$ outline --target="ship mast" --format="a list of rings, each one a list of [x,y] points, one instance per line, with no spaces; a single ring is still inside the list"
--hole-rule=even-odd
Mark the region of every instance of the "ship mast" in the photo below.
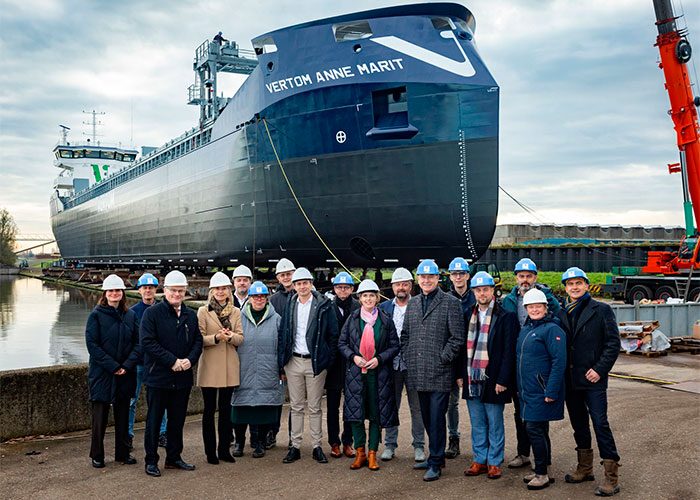
[[[96,125],[103,125],[103,123],[97,119],[97,115],[105,115],[105,112],[98,112],[94,110],[90,112],[82,110],[82,113],[92,115],[92,118],[90,122],[83,122],[84,125],[92,125],[92,140],[93,144],[96,144],[96,138],[98,135],[96,132]],[[88,134],[83,133],[87,136]]]

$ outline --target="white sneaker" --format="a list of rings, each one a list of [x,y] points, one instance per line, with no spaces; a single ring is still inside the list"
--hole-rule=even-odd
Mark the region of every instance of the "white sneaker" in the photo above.
[[[391,461],[394,456],[394,450],[390,448],[385,448],[385,449],[380,457],[382,461]]]
[[[426,460],[426,456],[424,450],[421,448],[415,448],[414,453],[414,461],[417,462],[423,462]]]
[[[518,468],[522,467],[531,463],[529,457],[520,455],[516,455],[508,464],[509,469],[510,468]]]

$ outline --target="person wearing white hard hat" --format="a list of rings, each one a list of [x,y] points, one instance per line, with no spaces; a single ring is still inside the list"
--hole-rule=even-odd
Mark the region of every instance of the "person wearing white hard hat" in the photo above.
[[[141,296],[141,301],[130,308],[136,314],[137,322],[139,326],[144,310],[156,303],[155,297],[158,286],[158,280],[152,273],[145,273],[137,280],[137,287],[138,291]],[[141,353],[137,367],[137,378],[135,394],[130,401],[129,420],[129,441],[130,449],[133,449],[134,426],[136,407],[141,391],[143,379],[143,358]],[[159,438],[159,447],[165,447],[167,440],[166,433],[167,411],[163,418],[160,429]]]
[[[235,306],[241,309],[247,300],[248,296],[248,290],[252,282],[253,277],[250,268],[244,265],[239,265],[234,271],[232,276],[234,289],[233,297]]]
[[[444,454],[446,446],[446,414],[450,395],[456,375],[456,362],[464,341],[464,316],[459,300],[439,288],[439,268],[433,260],[424,260],[419,264],[416,274],[421,293],[409,301],[401,335],[401,354],[407,365],[407,384],[409,388],[418,391],[423,420],[428,434],[430,455],[426,461],[415,464],[414,468],[426,471],[423,477],[425,481],[439,480],[441,473],[441,468],[445,462]]]
[[[567,332],[568,346],[568,363],[566,404],[575,439],[578,462],[577,471],[564,477],[567,483],[578,483],[594,480],[592,439],[589,421],[592,424],[605,473],[604,480],[596,489],[595,493],[602,496],[611,496],[620,491],[618,480],[619,457],[612,431],[607,415],[607,395],[608,375],[618,356],[620,349],[620,336],[614,312],[609,305],[592,299],[588,291],[589,281],[585,272],[576,266],[563,273],[561,280],[565,287],[567,298],[558,316]]]
[[[275,273],[279,284],[274,294],[272,294],[269,300],[279,315],[282,316],[287,305],[289,298],[294,292],[294,288],[292,280],[293,273],[296,269],[293,263],[289,259],[283,258],[276,263]]]
[[[344,455],[349,458],[354,458],[352,427],[349,422],[343,421],[342,436],[340,430],[340,408],[342,396],[345,386],[346,361],[344,357],[339,355],[328,369],[325,385],[326,390],[328,443],[331,447],[330,457],[339,458]],[[348,272],[343,271],[337,274],[332,281],[334,294],[333,306],[338,320],[338,326],[339,332],[347,320],[354,311],[360,308],[360,303],[352,295],[354,288],[354,279]]]
[[[521,417],[525,424],[532,448],[535,462],[534,472],[523,477],[528,489],[537,490],[545,488],[554,482],[551,469],[551,443],[549,437],[549,422],[564,419],[565,383],[565,375],[567,359],[566,346],[566,334],[552,314],[548,310],[547,299],[544,293],[537,289],[531,289],[523,296],[523,303],[528,313],[528,319],[519,333],[516,349],[516,370],[518,391],[521,403]]]
[[[378,470],[377,454],[382,428],[398,425],[398,412],[395,399],[393,377],[393,360],[399,352],[399,341],[392,318],[377,306],[379,302],[379,288],[373,280],[365,279],[359,284],[358,293],[361,308],[352,312],[343,327],[339,342],[339,352],[348,362],[343,413],[344,420],[351,423],[354,442],[356,450],[356,458],[349,468],[358,469],[366,465],[372,470]],[[369,420],[369,433],[368,437],[365,428],[365,420]]]
[[[144,383],[147,387],[148,409],[144,445],[146,453],[146,473],[151,476],[160,476],[158,448],[158,429],[166,409],[168,414],[165,469],[195,470],[195,466],[184,461],[181,455],[183,448],[183,430],[190,393],[193,382],[193,366],[197,363],[202,352],[202,338],[196,313],[184,304],[187,282],[185,275],[179,271],[171,271],[166,276],[164,282],[164,297],[162,301],[146,309],[141,320],[140,339],[144,356]]]
[[[408,388],[406,384],[407,377],[406,372],[406,364],[399,353],[393,361],[395,397],[397,408],[400,408],[404,386],[406,390],[411,418],[412,445],[414,449],[414,462],[424,462],[426,458],[425,453],[425,429],[423,423],[417,391]],[[394,296],[391,300],[382,302],[379,307],[391,317],[395,326],[397,335],[400,339],[407,306],[410,299],[413,286],[413,274],[405,268],[399,267],[392,273],[391,285]],[[384,441],[385,447],[380,460],[387,461],[393,459],[398,443],[399,426],[391,426],[386,429]]]
[[[202,420],[202,432],[207,463],[218,464],[220,460],[227,462],[236,462],[229,450],[232,428],[230,413],[230,403],[234,387],[239,385],[239,359],[236,347],[242,344],[244,339],[241,323],[241,312],[234,304],[229,278],[223,272],[217,272],[211,277],[209,286],[208,303],[197,310],[199,328],[203,341],[203,348],[198,367],[196,384],[201,388],[204,405]],[[218,407],[218,447],[215,421],[215,413]]]
[[[90,455],[93,468],[104,468],[104,437],[111,405],[113,409],[115,430],[115,461],[125,464],[136,464],[136,459],[129,455],[128,428],[128,416],[130,399],[136,389],[136,368],[140,354],[136,315],[126,307],[125,284],[119,276],[113,274],[106,277],[102,285],[103,293],[97,305],[89,315],[85,332],[86,345],[89,355],[88,385],[92,411],[92,431]]]
[[[489,479],[497,479],[501,477],[500,467],[504,457],[505,437],[503,413],[506,404],[510,403],[511,397],[515,392],[514,382],[515,372],[515,344],[520,328],[515,313],[505,311],[495,299],[495,283],[493,277],[487,273],[482,271],[475,274],[471,281],[471,289],[475,296],[476,304],[466,315],[467,331],[466,344],[459,361],[459,372],[458,385],[463,388],[463,398],[467,403],[471,424],[471,436],[473,455],[471,467],[465,471],[465,475],[473,477],[487,472]]]
[[[322,399],[327,369],[337,356],[338,324],[332,301],[313,289],[313,277],[308,269],[302,267],[295,270],[292,277],[296,293],[291,299],[286,309],[280,325],[278,351],[279,366],[283,367],[282,374],[286,378],[289,392],[292,427],[291,437],[292,445],[282,463],[291,463],[299,459],[304,426],[304,405],[308,402],[310,427],[313,451],[312,456],[318,463],[327,463],[327,459],[322,449]]]

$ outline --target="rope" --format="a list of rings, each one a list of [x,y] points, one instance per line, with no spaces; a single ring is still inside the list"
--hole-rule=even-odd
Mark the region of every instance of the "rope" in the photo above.
[[[617,378],[647,382],[658,384],[669,385],[677,384],[677,382],[655,379],[643,377],[626,375],[613,373],[609,373],[609,376]]]

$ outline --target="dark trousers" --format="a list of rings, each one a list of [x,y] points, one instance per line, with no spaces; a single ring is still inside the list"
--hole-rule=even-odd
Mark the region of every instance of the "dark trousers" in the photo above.
[[[179,389],[168,389],[147,387],[147,399],[148,407],[144,443],[146,453],[145,464],[157,464],[159,459],[158,450],[158,441],[160,425],[166,410],[168,415],[166,433],[167,438],[166,457],[166,463],[172,463],[181,459],[181,455],[183,448],[183,429],[191,387]]]
[[[428,435],[429,445],[429,454],[428,463],[430,467],[437,468],[446,462],[444,456],[446,445],[447,434],[446,429],[446,414],[449,401],[450,392],[425,392],[419,391],[418,394],[423,422]]]
[[[514,420],[516,429],[517,443],[517,454],[526,457],[530,455],[530,450],[531,446],[525,424],[521,418],[520,413],[521,411],[519,397],[513,397],[514,411]]]
[[[234,424],[233,426],[235,437],[235,442],[244,446],[246,441],[246,429],[250,426],[250,443],[251,447],[255,447],[259,439],[263,440],[264,444],[268,431],[274,430],[275,424],[268,424],[264,425],[258,424],[253,425],[251,424]]]
[[[114,421],[115,431],[115,461],[124,461],[129,455],[128,430],[129,404],[131,399],[127,397],[122,399],[117,399],[113,404]],[[102,461],[104,460],[104,437],[107,425],[110,407],[110,403],[92,401],[92,433],[90,455],[91,459]]]
[[[526,421],[525,424],[533,452],[535,464],[535,473],[541,475],[547,474],[547,466],[551,464],[551,444],[549,436],[549,422],[538,422]]]
[[[215,412],[217,408],[217,391],[218,393],[218,450],[220,454],[227,455],[232,431],[231,414],[231,399],[233,387],[216,388],[210,387],[201,387],[204,405],[202,421],[202,431],[205,453],[207,457],[217,457],[217,442],[215,424]]]
[[[620,460],[612,432],[607,417],[607,390],[571,390],[566,393],[566,404],[571,424],[574,431],[574,438],[578,449],[592,449],[592,439],[589,421],[589,415],[592,422],[600,455],[602,459]]]
[[[327,424],[328,442],[330,446],[341,444],[340,427],[339,423],[340,419],[340,409],[342,389],[327,389]],[[343,422],[342,445],[352,445],[353,439],[352,424],[349,422]]]

